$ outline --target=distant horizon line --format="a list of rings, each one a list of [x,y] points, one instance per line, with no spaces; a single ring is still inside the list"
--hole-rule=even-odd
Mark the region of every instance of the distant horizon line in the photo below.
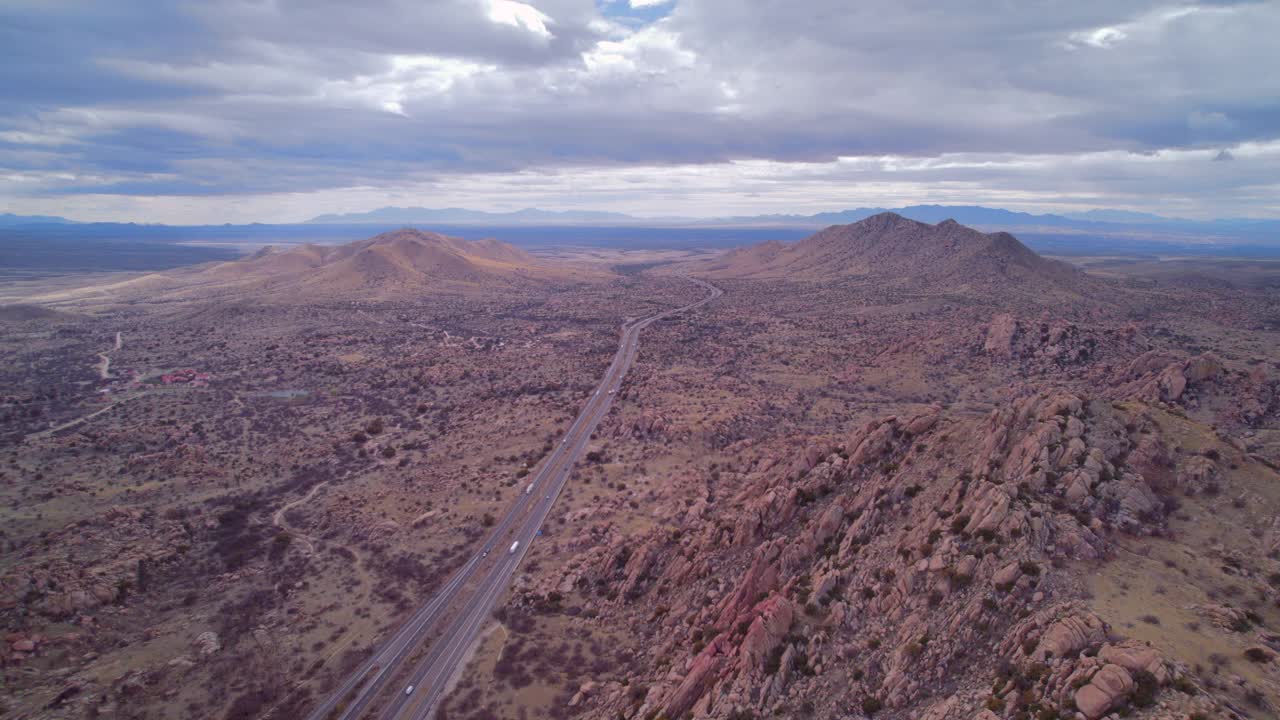
[[[920,203],[896,207],[860,206],[812,213],[780,212],[743,215],[687,216],[682,215],[648,216],[617,211],[580,209],[554,210],[531,206],[505,211],[483,210],[464,207],[384,206],[370,210],[323,214],[299,221],[260,221],[213,223],[179,223],[138,220],[86,220],[57,215],[26,215],[9,211],[0,212],[0,227],[43,224],[68,224],[77,225],[108,224],[168,227],[203,227],[269,225],[388,225],[429,222],[457,225],[483,224],[504,220],[519,220],[523,224],[554,226],[559,224],[580,226],[649,223],[657,225],[712,224],[730,225],[751,224],[818,224],[851,216],[888,212],[959,211],[994,213],[998,217],[956,220],[966,224],[981,224],[1019,219],[1119,225],[1166,224],[1198,225],[1267,223],[1280,221],[1280,217],[1216,217],[1205,219],[1166,216],[1144,211],[1096,207],[1085,210],[1062,212],[1034,212],[975,204]],[[433,217],[406,217],[416,213],[437,215]],[[923,220],[936,223],[942,220]]]

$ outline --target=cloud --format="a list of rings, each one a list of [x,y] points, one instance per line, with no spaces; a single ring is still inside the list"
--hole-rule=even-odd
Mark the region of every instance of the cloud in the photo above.
[[[1210,133],[1218,133],[1229,132],[1237,128],[1237,124],[1224,113],[1215,111],[1209,112],[1195,110],[1188,115],[1187,124],[1193,130]]]
[[[832,199],[804,170],[871,163],[879,174],[816,174],[834,183],[891,183],[928,201],[962,191],[976,198],[1021,198],[1017,168],[1096,168],[1086,182],[1067,172],[1060,192],[1105,202],[1109,187],[1131,204],[1141,204],[1141,188],[1127,181],[1147,157],[1199,158],[1197,167],[1227,146],[1243,167],[1280,173],[1275,154],[1250,155],[1239,149],[1280,140],[1280,75],[1257,70],[1279,64],[1280,6],[1275,3],[1108,0],[1018,3],[995,14],[980,0],[928,5],[872,0],[851,6],[838,0],[654,2],[643,0],[421,0],[226,2],[127,0],[91,5],[16,0],[0,7],[0,175],[21,179],[0,185],[0,208],[18,211],[36,201],[73,206],[78,196],[149,198],[131,206],[154,211],[199,197],[199,207],[269,208],[266,198],[282,198],[387,197],[440,183],[499,188],[495,178],[560,177],[564,172],[630,178],[635,197],[584,195],[629,208],[661,206],[663,169],[705,168],[724,189],[697,195],[704,203],[733,203],[732,187],[805,205],[807,196]],[[1141,173],[1151,184],[1148,203],[1250,203],[1261,210],[1275,204],[1261,192],[1219,193],[1233,181],[1215,175],[1173,186]],[[747,180],[754,162],[789,169],[768,185]]]
[[[543,38],[549,38],[553,36],[547,25],[553,22],[551,18],[534,7],[525,3],[512,0],[486,0],[488,17],[491,21],[502,24],[524,29]]]

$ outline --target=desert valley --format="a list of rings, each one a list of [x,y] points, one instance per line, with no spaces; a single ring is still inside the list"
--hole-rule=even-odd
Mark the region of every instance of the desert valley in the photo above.
[[[342,246],[299,245],[171,270],[13,281],[0,286],[0,677],[0,717],[194,718],[419,717],[488,719],[877,718],[927,719],[1274,718],[1280,703],[1280,306],[1270,262],[1224,277],[1216,261],[1136,264],[1046,259],[1006,233],[983,233],[951,221],[928,225],[887,212],[792,243],[768,242],[721,252],[536,251],[406,228]]]

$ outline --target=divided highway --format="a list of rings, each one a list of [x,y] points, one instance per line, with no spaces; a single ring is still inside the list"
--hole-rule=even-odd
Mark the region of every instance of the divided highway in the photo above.
[[[450,679],[462,668],[469,650],[545,521],[596,427],[608,412],[625,375],[635,359],[640,332],[657,321],[697,308],[719,297],[723,291],[700,279],[688,278],[708,291],[707,297],[689,305],[669,310],[624,325],[618,351],[596,390],[559,443],[536,472],[481,547],[432,598],[422,605],[385,643],[309,715],[311,720],[358,720],[387,690],[395,693],[380,716],[385,720],[410,719],[421,720],[431,717],[446,692]],[[409,674],[404,674],[416,652],[429,641],[431,647]]]

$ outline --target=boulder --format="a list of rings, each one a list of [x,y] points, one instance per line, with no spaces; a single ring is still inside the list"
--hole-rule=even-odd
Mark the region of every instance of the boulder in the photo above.
[[[1151,673],[1161,685],[1166,684],[1169,680],[1169,674],[1162,656],[1155,649],[1130,640],[1113,645],[1109,644],[1104,646],[1098,653],[1098,657],[1101,661],[1123,667],[1131,673],[1142,671]]]
[[[986,353],[999,356],[1008,356],[1012,354],[1014,340],[1018,330],[1018,323],[1014,316],[1006,313],[994,315],[988,328],[983,348]]]
[[[1015,581],[1020,577],[1021,573],[1018,562],[1011,562],[996,572],[992,577],[992,582],[995,587],[1005,587],[1012,586]]]
[[[921,434],[931,429],[937,422],[939,418],[940,409],[936,408],[931,408],[930,410],[916,416],[904,424],[903,431],[906,435],[913,436]]]
[[[217,634],[211,631],[206,631],[197,636],[194,642],[195,645],[202,656],[209,656],[218,652],[221,650],[220,640]]]
[[[1055,622],[1044,632],[1033,655],[1039,660],[1044,661],[1059,658],[1072,658],[1085,648],[1105,641],[1107,632],[1106,623],[1093,613],[1082,612],[1062,618]]]
[[[1195,384],[1215,377],[1223,371],[1222,363],[1214,356],[1210,354],[1202,354],[1188,361],[1183,372],[1188,383]]]
[[[1156,385],[1158,393],[1158,399],[1170,402],[1176,401],[1181,398],[1187,386],[1187,379],[1183,373],[1181,366],[1176,364],[1168,367],[1160,373],[1156,380]]]
[[[844,515],[843,508],[837,504],[833,504],[820,518],[814,531],[814,542],[815,546],[820,546],[826,542],[836,533],[844,519]]]
[[[896,421],[892,418],[887,421],[882,421],[872,424],[872,428],[866,433],[864,438],[852,449],[849,459],[851,464],[860,465],[879,458],[885,453],[894,437],[896,430]]]
[[[1218,473],[1216,463],[1208,458],[1197,455],[1189,458],[1179,465],[1177,471],[1177,485],[1185,492],[1192,494],[1202,493],[1216,478]]]
[[[794,617],[794,609],[791,602],[785,596],[774,595],[760,603],[756,609],[759,613],[751,624],[739,649],[739,654],[743,669],[757,668],[782,639],[790,628]]]
[[[1135,684],[1129,672],[1118,665],[1106,664],[1095,674],[1088,683],[1076,691],[1075,700],[1078,710],[1090,720],[1097,720],[1113,708],[1119,706],[1134,688]]]
[[[668,718],[682,718],[698,701],[714,681],[725,658],[721,639],[717,638],[700,653],[693,661],[683,680],[664,704],[663,713]]]

